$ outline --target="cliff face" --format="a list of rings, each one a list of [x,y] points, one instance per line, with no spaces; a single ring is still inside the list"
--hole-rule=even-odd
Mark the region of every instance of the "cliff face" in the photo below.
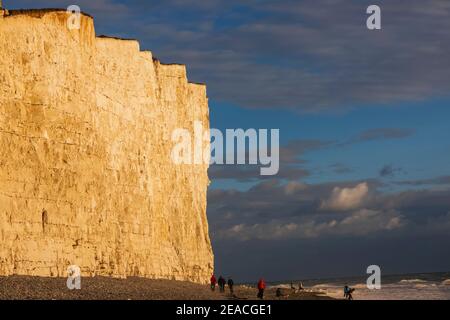
[[[57,11],[13,11],[0,17],[0,275],[67,276],[67,266],[79,265],[83,275],[103,275],[123,277],[129,275],[206,282],[212,272],[213,260],[206,215],[207,165],[174,165],[170,157],[172,147],[171,134],[175,128],[185,128],[193,132],[194,122],[201,121],[204,128],[209,128],[208,105],[205,86],[188,83],[184,65],[164,65],[154,61],[150,52],[141,52],[137,41],[96,37],[92,18],[82,14],[80,30],[69,30],[66,25],[67,13]]]

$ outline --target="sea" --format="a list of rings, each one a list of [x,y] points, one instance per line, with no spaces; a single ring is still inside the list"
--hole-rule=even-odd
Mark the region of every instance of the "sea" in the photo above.
[[[327,279],[297,280],[268,283],[269,287],[283,288],[290,289],[292,283],[294,287],[298,288],[298,285],[301,281],[305,290],[325,295],[339,299],[343,299],[343,287],[347,285],[355,289],[353,296],[354,300],[450,300],[450,272],[439,272],[435,273],[426,273],[395,275],[382,275],[381,280],[381,289],[368,289],[366,282],[368,277],[354,277]]]

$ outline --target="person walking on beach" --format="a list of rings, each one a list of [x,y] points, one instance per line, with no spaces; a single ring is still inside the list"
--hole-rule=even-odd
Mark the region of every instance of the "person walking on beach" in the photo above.
[[[224,278],[221,275],[218,280],[218,284],[220,291],[220,292],[224,292],[225,290],[225,286],[226,282]]]
[[[233,291],[233,289],[234,283],[232,279],[230,278],[229,278],[227,283],[231,294],[235,293]]]
[[[344,298],[348,300],[353,300],[353,298],[352,294],[355,290],[355,289],[348,287],[350,286],[345,285],[344,290]]]
[[[263,278],[260,278],[260,279],[257,286],[258,288],[258,293],[257,297],[260,299],[263,299],[264,297],[264,291],[266,287],[266,284]]]
[[[217,281],[213,273],[210,280],[211,288],[212,289],[210,290],[215,291],[215,288]]]

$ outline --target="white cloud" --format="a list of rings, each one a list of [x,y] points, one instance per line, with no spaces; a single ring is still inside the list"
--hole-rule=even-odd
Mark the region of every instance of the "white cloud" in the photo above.
[[[328,209],[340,211],[355,209],[361,206],[368,194],[369,190],[368,184],[364,182],[359,184],[353,188],[344,188],[336,187],[334,188],[330,197],[328,200],[322,202],[321,209]]]
[[[319,220],[318,215],[311,215],[301,219],[295,219],[292,221],[287,221],[273,220],[267,223],[245,224],[239,224],[225,230],[220,231],[218,237],[225,238],[238,239],[243,241],[251,239],[263,239],[267,240],[288,239],[301,239],[316,238],[322,236],[361,236],[379,232],[386,232],[402,228],[405,224],[403,217],[395,211],[389,211],[385,212],[375,210],[361,209],[338,219],[332,218],[325,220]]]
[[[303,183],[297,182],[295,181],[294,181],[287,183],[284,187],[284,191],[286,195],[292,195],[297,192],[300,191],[304,190],[308,187]]]
[[[338,234],[365,235],[381,231],[389,231],[403,227],[405,223],[402,216],[394,211],[387,211],[387,212],[375,210],[362,209],[353,213],[349,216],[343,219],[339,224]]]

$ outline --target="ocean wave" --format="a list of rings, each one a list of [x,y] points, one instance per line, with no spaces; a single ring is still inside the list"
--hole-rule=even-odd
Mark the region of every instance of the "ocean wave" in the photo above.
[[[399,283],[424,283],[428,282],[426,280],[418,279],[402,279],[404,280],[400,280]]]
[[[315,294],[324,295],[339,299],[342,299],[343,293],[341,286],[337,286],[334,284],[319,284],[312,286],[311,289],[305,291],[310,292],[314,292]]]
[[[291,289],[291,285],[289,284],[280,284],[276,285],[269,285],[268,288],[276,288],[287,289]],[[294,286],[295,288],[295,285]]]
[[[436,287],[436,284],[432,283],[433,284],[425,284],[419,283],[421,284],[416,284],[415,283],[414,288],[420,289],[432,287]]]
[[[311,287],[311,288],[319,290],[331,290],[342,289],[343,291],[344,285],[340,285],[333,283],[325,283],[321,284],[317,284]],[[359,284],[350,285],[349,283],[349,287],[356,289],[363,289],[367,288],[367,284],[363,283],[357,283]]]
[[[450,286],[450,279],[445,279],[447,280],[442,281],[441,285],[446,285]]]
[[[332,288],[339,287],[336,284],[326,283],[322,284],[318,284],[311,287],[313,288],[322,289],[326,289],[332,287]]]

